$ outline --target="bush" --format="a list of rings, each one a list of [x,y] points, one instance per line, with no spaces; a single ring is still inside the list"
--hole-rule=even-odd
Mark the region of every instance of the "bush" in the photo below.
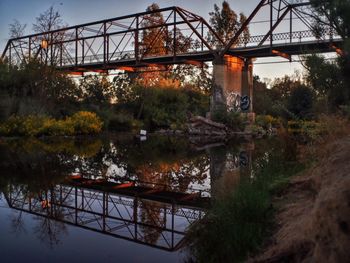
[[[0,134],[6,136],[35,136],[41,133],[42,131],[43,123],[49,119],[46,117],[37,117],[30,115],[25,117],[16,116],[12,116],[5,122],[1,125],[0,126]]]
[[[299,120],[296,120],[292,121],[288,121],[288,131],[291,132],[298,132],[306,134],[320,133],[319,132],[320,125],[317,122],[313,121],[305,121]]]
[[[224,106],[220,107],[213,111],[212,118],[212,120],[221,123],[225,124],[228,127],[234,130],[243,130],[244,128],[244,120],[241,115],[240,112],[228,111],[227,112],[227,108],[223,105]]]
[[[151,129],[156,128],[180,128],[186,124],[188,112],[197,115],[205,115],[209,108],[209,100],[208,96],[198,91],[189,88],[181,89],[173,87],[146,87],[137,85],[127,87],[127,93],[118,97],[118,103],[116,106],[117,109],[127,112],[135,118],[140,120],[144,123],[146,127]]]
[[[66,135],[89,134],[95,134],[101,132],[103,123],[96,115],[95,113],[87,112],[78,112],[71,117],[67,117],[66,119],[62,120],[58,120],[51,118],[43,116],[35,116],[31,115],[27,116],[11,116],[7,121],[0,125],[0,135],[7,136],[39,136],[44,135],[61,136]]]
[[[81,111],[76,113],[69,119],[68,117],[66,120],[67,122],[72,121],[73,127],[74,125],[74,130],[75,134],[96,134],[101,132],[103,126],[103,122],[101,120],[95,113],[85,111]]]
[[[313,93],[311,89],[306,86],[302,85],[299,86],[292,90],[290,97],[288,99],[288,110],[294,114],[299,118],[306,119],[310,119],[311,115],[311,110],[313,106]]]
[[[166,88],[154,88],[148,91],[143,101],[143,106],[142,117],[147,125],[151,127],[169,127],[173,126],[177,127],[186,122],[187,118],[188,101],[188,97],[184,93],[174,89]]]
[[[256,116],[256,124],[266,129],[273,127],[279,126],[281,123],[280,119],[274,117],[270,115],[260,115]]]
[[[131,115],[127,113],[122,112],[117,114],[110,118],[109,122],[108,129],[112,131],[130,131],[134,128],[136,128],[140,126],[140,123],[134,119]]]
[[[73,124],[70,118],[69,118],[65,120],[61,120],[49,119],[44,122],[40,135],[49,135],[56,136],[73,135],[76,133],[75,132]]]
[[[317,141],[317,142],[329,140],[333,140],[335,139],[349,134],[349,121],[342,117],[335,115],[321,115],[317,121],[288,121],[288,131],[290,132],[299,133],[307,138],[306,139],[312,142]]]

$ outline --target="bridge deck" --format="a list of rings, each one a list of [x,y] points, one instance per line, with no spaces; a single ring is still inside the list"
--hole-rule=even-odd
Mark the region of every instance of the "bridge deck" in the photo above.
[[[163,187],[156,187],[138,186],[133,183],[116,183],[105,181],[95,180],[83,178],[70,178],[65,182],[70,185],[92,190],[104,191],[110,193],[116,193],[121,194],[126,196],[137,197],[142,197],[140,198],[171,204],[175,204],[188,207],[194,207],[199,208],[208,207],[210,201],[210,197],[202,197],[201,192],[189,193],[184,193],[172,191],[168,190]]]
[[[172,54],[168,55],[149,57],[145,57],[141,62],[133,58],[122,59],[88,63],[86,62],[75,65],[76,64],[62,66],[58,66],[57,68],[64,71],[73,72],[83,72],[97,70],[106,70],[119,69],[125,67],[137,68],[158,65],[190,64],[213,61],[215,57],[214,53],[210,51],[199,51],[199,52],[180,54],[175,57]],[[265,45],[258,47],[242,47],[229,49],[226,54],[246,58],[251,58],[274,57],[278,56],[277,54],[270,52],[274,49],[289,55],[298,55],[316,53],[320,53],[335,52],[335,47],[342,44],[344,40],[338,39],[331,40],[321,40],[309,41],[298,43],[291,43],[275,44],[271,47],[270,45]]]

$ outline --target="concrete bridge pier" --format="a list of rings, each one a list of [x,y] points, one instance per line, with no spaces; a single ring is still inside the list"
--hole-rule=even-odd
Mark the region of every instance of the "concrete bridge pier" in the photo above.
[[[253,67],[251,59],[245,59],[228,55],[225,56],[213,62],[213,87],[211,101],[211,113],[225,106],[228,110],[239,111],[246,114],[249,119],[254,119],[253,108]],[[249,106],[247,109],[241,110],[241,98],[247,96],[249,99]]]

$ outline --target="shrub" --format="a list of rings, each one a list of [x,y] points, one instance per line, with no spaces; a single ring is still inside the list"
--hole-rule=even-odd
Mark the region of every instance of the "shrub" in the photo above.
[[[58,120],[51,118],[43,116],[11,116],[7,121],[0,125],[0,135],[7,136],[35,136],[46,135],[61,136],[65,135],[88,134],[95,134],[101,132],[103,123],[96,115],[95,113],[87,112],[78,112],[71,117],[67,117],[66,119],[62,120]]]
[[[8,120],[1,125],[0,126],[0,134],[4,136],[8,136],[10,135],[17,136],[21,136],[23,131],[22,126],[22,119],[16,116],[11,116]]]
[[[301,85],[292,90],[292,91],[289,98],[288,99],[288,110],[294,114],[298,117],[304,119],[309,119],[311,115],[311,110],[313,106],[313,93],[311,89],[306,86],[302,85]]]
[[[320,131],[320,124],[314,121],[309,121],[295,120],[293,121],[288,121],[288,131],[291,132],[299,132],[305,134],[318,134]]]
[[[281,123],[280,119],[274,117],[270,115],[260,115],[256,116],[256,124],[266,129],[270,128],[271,127],[275,127],[280,125]]]
[[[244,121],[240,113],[241,112],[227,111],[227,109],[224,105],[220,107],[213,111],[212,118],[212,120],[218,122],[225,124],[228,127],[234,130],[243,130],[244,128]]]
[[[0,134],[6,136],[35,136],[41,133],[42,131],[43,123],[49,118],[40,116],[40,117],[30,115],[25,117],[17,116],[12,116],[5,122],[1,125],[0,126]]]
[[[166,86],[167,87],[146,87],[138,85],[131,86],[128,86],[126,92],[119,94],[116,108],[120,110],[126,111],[131,115],[143,122],[147,128],[169,128],[171,127],[180,128],[187,122],[187,116],[189,112],[195,115],[205,115],[209,108],[209,97],[203,93],[189,88],[180,89],[178,88]]]
[[[121,112],[121,113],[116,114],[112,117],[110,118],[109,122],[108,129],[112,131],[131,131],[135,126],[139,126],[138,125],[135,119],[130,114]]]
[[[184,93],[174,89],[166,88],[153,88],[152,90],[148,91],[144,99],[143,104],[143,109],[142,116],[145,122],[151,127],[164,127],[179,126],[187,121],[187,117],[188,101],[188,97]]]
[[[67,118],[66,121],[69,122],[71,121],[74,127],[74,130],[75,134],[95,134],[100,133],[102,129],[103,123],[100,119],[95,113],[85,111],[81,111],[76,113],[70,118]]]
[[[42,130],[41,135],[63,136],[64,135],[74,135],[75,133],[74,127],[72,122],[70,118],[66,118],[68,119],[62,120],[49,119],[44,122]]]

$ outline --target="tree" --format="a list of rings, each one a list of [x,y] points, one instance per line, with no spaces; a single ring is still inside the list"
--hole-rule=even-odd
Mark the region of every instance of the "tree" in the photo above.
[[[267,85],[264,81],[263,83],[258,76],[254,76],[253,80],[253,84],[254,104],[254,112],[259,115],[262,114],[262,115],[266,115],[267,114],[272,115],[272,109],[273,103],[272,99],[270,95],[270,91],[267,87]]]
[[[10,38],[18,38],[23,36],[24,34],[25,29],[27,25],[25,24],[21,24],[16,18],[15,20],[14,18],[13,23],[9,24],[9,34]]]
[[[306,69],[306,73],[305,78],[307,82],[314,90],[316,94],[318,99],[321,99],[325,101],[326,105],[324,105],[327,110],[333,110],[337,108],[342,105],[349,103],[350,99],[350,91],[345,78],[342,73],[341,64],[340,66],[339,60],[331,61],[327,61],[324,56],[312,55],[307,57],[304,65]]]
[[[36,22],[33,25],[33,30],[38,33],[42,33],[45,32],[59,29],[64,27],[65,25],[62,19],[61,15],[58,11],[54,9],[54,6],[51,6],[51,7],[42,13],[37,17],[35,18]]]
[[[285,101],[290,95],[293,89],[294,89],[299,86],[300,86],[301,82],[299,79],[291,77],[287,75],[283,76],[285,77],[280,78],[276,78],[271,84],[271,90],[270,94],[271,94],[273,100],[283,100]]]
[[[213,28],[225,43],[228,43],[233,37],[239,29],[246,19],[246,18],[242,12],[239,16],[231,8],[227,1],[223,1],[221,11],[218,5],[214,4],[214,11],[209,13],[210,17],[210,23]],[[245,28],[243,35],[244,41],[248,41],[246,39],[249,35],[249,28]],[[210,33],[208,38],[210,42],[216,40]]]
[[[303,119],[307,119],[311,117],[311,111],[313,104],[313,93],[311,89],[304,85],[299,85],[299,86],[293,89],[289,98],[288,99],[288,110],[298,117]]]
[[[350,38],[350,0],[311,0],[311,2],[313,9],[307,13],[313,18],[315,27],[314,26],[315,31],[325,31],[330,28],[331,30],[336,32],[344,41],[344,45],[342,47],[343,51],[340,55],[339,65],[341,68],[341,72],[349,84],[350,80]],[[346,89],[350,90],[350,85],[347,85]]]
[[[45,65],[33,59],[28,63],[24,63],[17,67],[10,67],[4,63],[0,63],[0,94],[6,98],[5,101],[0,101],[0,106],[4,106],[9,115],[13,114],[17,115],[40,114],[59,115],[61,109],[68,108],[73,103],[77,102],[81,96],[78,88],[73,81],[64,74],[64,73],[56,71],[52,68]]]
[[[250,37],[250,35],[249,28],[246,28],[243,32],[243,42],[245,46],[249,43]],[[247,20],[247,17],[242,13],[240,13],[240,26],[244,24],[243,23]]]
[[[178,53],[186,53],[195,43],[190,38],[184,35],[180,30],[176,30],[176,35],[172,26],[170,31],[167,27],[162,25],[166,22],[165,21],[162,13],[157,11],[159,8],[158,4],[154,3],[147,7],[146,11],[151,13],[143,16],[142,22],[140,28],[142,31],[140,43],[140,55],[145,57],[150,56],[171,54],[175,51]],[[193,65],[185,65],[163,66],[156,65],[145,68],[140,68],[139,73],[131,72],[126,72],[127,76],[119,75],[114,78],[114,83],[119,84],[126,85],[128,80],[129,85],[140,84],[145,87],[173,87],[178,88],[185,83],[188,76],[194,76],[200,73]]]
[[[346,0],[341,1],[337,0],[310,0],[312,6],[315,12],[311,12],[309,13],[318,25],[321,25],[326,27],[330,27],[334,30],[344,39],[348,39],[350,35],[350,1]]]
[[[164,16],[159,12],[155,12],[143,17],[143,21],[140,26],[147,29],[143,29],[142,34],[142,40],[140,45],[142,52],[146,55],[163,54],[167,54],[166,45],[168,36],[168,32],[166,28],[161,26],[164,22]],[[158,4],[154,3],[146,8],[147,12],[155,11],[160,9]],[[157,26],[149,29],[146,28],[153,26]]]
[[[37,33],[42,33],[50,31],[57,30],[68,26],[63,21],[60,13],[52,6],[51,7],[37,17],[36,16],[35,22],[33,25],[33,30]],[[58,31],[54,33],[47,36],[44,36],[43,40],[47,41],[49,45],[54,43],[63,41],[66,37],[65,31]],[[51,65],[56,65],[59,60],[59,55],[60,49],[58,45],[53,45],[52,51],[53,53],[50,59]],[[44,47],[45,56],[45,60],[47,64],[49,49]]]
[[[114,96],[114,91],[112,83],[108,80],[106,76],[91,75],[87,75],[81,80],[80,85],[81,90],[82,88],[84,102],[90,104],[98,106],[103,106],[111,104],[111,100]]]

